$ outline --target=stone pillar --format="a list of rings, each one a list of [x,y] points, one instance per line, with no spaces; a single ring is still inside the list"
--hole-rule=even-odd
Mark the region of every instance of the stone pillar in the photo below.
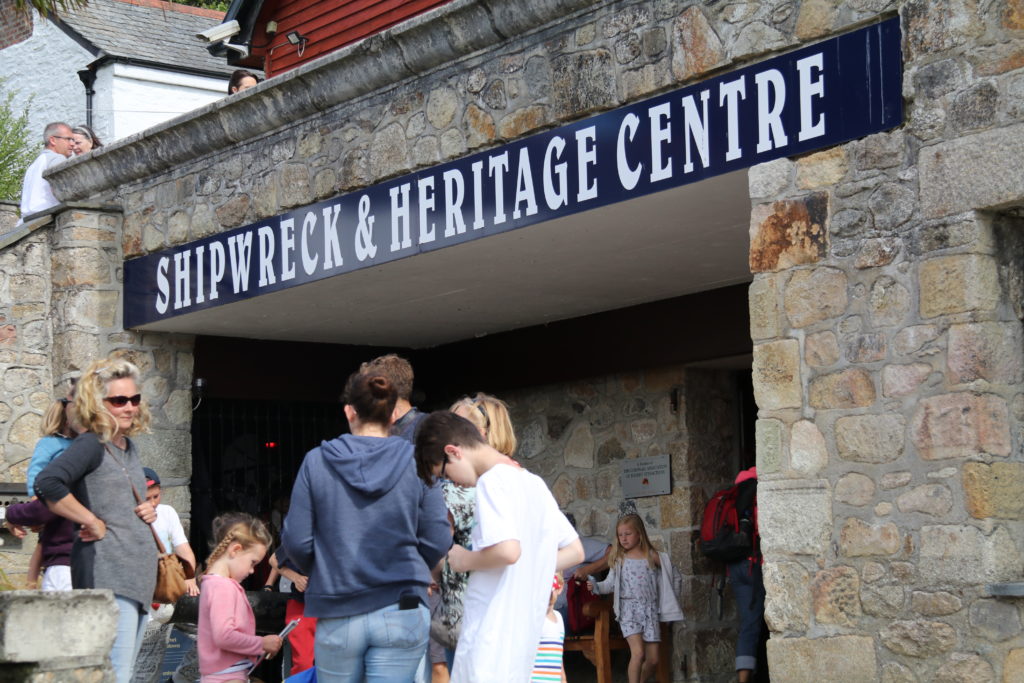
[[[0,201],[0,235],[11,231],[19,219],[20,212],[18,203],[10,201]]]
[[[108,655],[115,639],[117,611],[112,592],[105,590],[79,590],[71,592],[0,591],[0,680],[30,683],[46,683],[52,681],[94,681],[98,683],[114,682],[114,676]]]
[[[753,376],[758,407],[759,503],[773,681],[829,680],[840,670],[844,681],[992,680],[1015,667],[1024,638],[1019,605],[990,598],[988,583],[1024,579],[1024,466],[1020,463],[1024,414],[1024,333],[1021,326],[1024,231],[1018,218],[974,210],[1024,199],[1024,183],[1016,170],[1016,196],[983,180],[987,172],[1013,175],[1008,166],[984,167],[999,146],[1020,145],[1012,128],[966,142],[941,143],[916,153],[903,130],[880,134],[796,160],[780,160],[751,169],[751,328],[755,342]],[[981,168],[962,168],[963,159],[977,159]]]
[[[50,268],[50,248],[46,229],[31,234],[0,252],[0,384],[0,480],[11,482],[25,481],[25,471],[35,443],[38,438],[43,413],[52,401],[52,370],[50,354],[51,332],[48,319],[51,299]]]
[[[141,374],[141,391],[153,415],[152,433],[135,438],[143,463],[152,467],[162,476],[163,502],[176,508],[186,524],[190,507],[188,484],[191,473],[191,391],[194,337],[187,335],[141,332],[123,329],[122,254],[122,220],[120,214],[87,209],[71,209],[59,215],[53,239],[53,303],[52,307],[54,376],[59,379],[79,373],[94,359],[115,353],[137,364]]]
[[[656,547],[668,552],[683,578],[682,606],[687,618],[686,627],[674,626],[672,670],[678,678],[685,667],[688,679],[711,680],[732,670],[736,609],[727,589],[722,618],[711,585],[713,567],[693,545],[700,529],[702,510],[711,494],[731,482],[740,463],[736,376],[728,370],[688,369],[678,365],[597,377],[561,384],[520,390],[501,397],[508,401],[519,442],[516,456],[531,471],[545,478],[561,508],[575,515],[579,534],[614,541],[615,527],[623,497],[618,477],[622,460],[665,454],[671,456],[672,494],[634,499]]]

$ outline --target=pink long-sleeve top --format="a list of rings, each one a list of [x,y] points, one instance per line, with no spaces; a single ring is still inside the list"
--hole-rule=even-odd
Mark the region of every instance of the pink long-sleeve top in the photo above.
[[[256,621],[253,611],[240,584],[232,579],[213,574],[206,574],[201,581],[200,606],[197,640],[201,675],[206,676],[219,672],[238,663],[241,659],[247,659],[254,663],[263,651],[261,638],[255,634]]]

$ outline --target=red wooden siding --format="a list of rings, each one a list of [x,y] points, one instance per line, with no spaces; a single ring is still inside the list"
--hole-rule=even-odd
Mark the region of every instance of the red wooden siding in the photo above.
[[[281,0],[265,3],[253,33],[253,45],[266,47],[253,49],[253,56],[263,57],[265,75],[270,77],[286,71],[395,25],[405,20],[448,2],[451,0]],[[289,44],[285,36],[293,29],[309,39],[300,57],[297,46]],[[269,42],[264,32],[267,22],[272,20],[278,22],[277,35]]]

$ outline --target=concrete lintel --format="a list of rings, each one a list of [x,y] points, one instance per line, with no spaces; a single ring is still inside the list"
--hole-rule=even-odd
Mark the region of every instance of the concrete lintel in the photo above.
[[[121,213],[124,209],[119,205],[101,202],[87,201],[77,201],[58,204],[52,207],[26,216],[24,222],[7,232],[0,234],[0,251],[12,245],[36,231],[54,223],[57,216],[65,211],[72,210],[98,211],[106,213]]]
[[[117,618],[117,608],[110,590],[81,590],[62,592],[46,592],[17,590],[0,592],[0,663],[27,663],[51,661],[55,658],[54,644],[59,643],[61,658],[86,658],[108,653],[114,641]]]
[[[457,0],[264,82],[241,94],[223,99],[106,146],[87,157],[72,158],[45,173],[56,195],[66,201],[85,199],[254,138],[337,105],[390,86],[503,41],[509,36],[518,36],[597,3],[593,0]]]
[[[39,229],[47,226],[54,222],[53,213],[39,213],[28,216],[29,220],[20,224],[8,232],[0,234],[0,251],[18,242]]]

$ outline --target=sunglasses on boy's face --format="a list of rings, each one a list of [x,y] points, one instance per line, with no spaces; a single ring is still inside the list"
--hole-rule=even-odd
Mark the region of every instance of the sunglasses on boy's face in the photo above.
[[[138,406],[141,401],[141,394],[137,394],[130,397],[121,395],[117,396],[112,396],[104,398],[105,401],[116,407],[123,407],[129,402],[134,406]]]

